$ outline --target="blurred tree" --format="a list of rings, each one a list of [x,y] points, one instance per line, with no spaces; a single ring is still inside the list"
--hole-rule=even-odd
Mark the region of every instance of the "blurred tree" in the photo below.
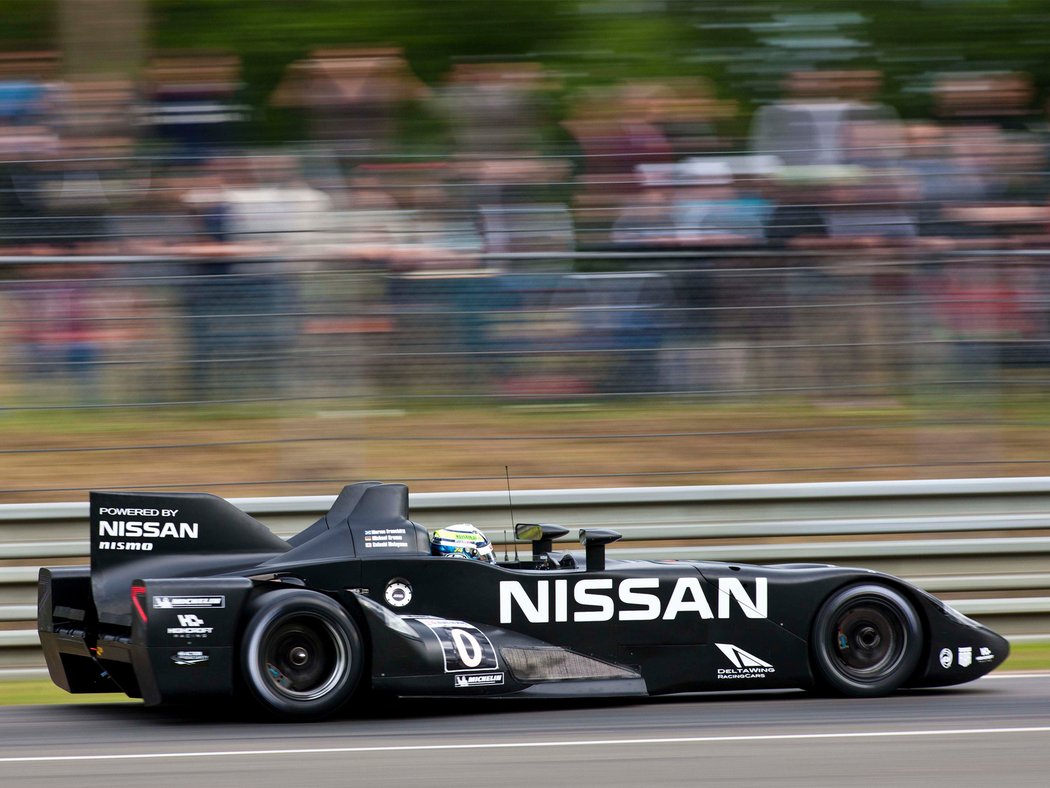
[[[134,76],[144,61],[144,53],[148,36],[146,12],[146,3],[142,0],[58,0],[59,37],[65,72],[81,77],[104,76]]]
[[[170,49],[220,49],[235,52],[243,58],[246,101],[260,109],[262,137],[278,138],[301,128],[301,113],[261,110],[288,65],[319,46],[397,46],[403,48],[414,70],[426,81],[436,81],[454,61],[463,59],[520,57],[537,50],[545,41],[558,38],[571,29],[573,0],[536,0],[496,3],[485,0],[297,0],[151,0],[154,47]]]
[[[8,50],[49,49],[57,46],[56,34],[58,13],[57,0],[3,0],[0,4],[3,15],[3,24],[0,28],[0,48]]]
[[[151,49],[222,50],[242,57],[246,99],[255,109],[254,136],[259,139],[295,138],[302,130],[292,113],[266,109],[266,101],[288,64],[321,46],[396,46],[404,49],[414,71],[432,85],[458,60],[537,59],[558,70],[569,88],[630,78],[702,75],[713,79],[722,98],[736,99],[745,107],[777,96],[785,73],[816,68],[878,68],[887,75],[882,97],[909,117],[927,114],[933,105],[929,90],[939,72],[955,70],[1018,70],[1032,73],[1038,96],[1050,81],[1050,59],[1045,57],[1050,8],[1045,0],[884,0],[879,3],[817,0],[756,0],[734,3],[719,0],[444,0],[139,0],[148,10]],[[0,48],[9,50],[58,46],[58,0],[1,0],[4,14]]]

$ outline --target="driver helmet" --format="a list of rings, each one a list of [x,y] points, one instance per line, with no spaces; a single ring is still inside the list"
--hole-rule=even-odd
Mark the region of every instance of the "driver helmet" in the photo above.
[[[481,531],[471,524],[467,523],[459,523],[435,531],[431,540],[431,553],[436,556],[442,556],[458,558],[467,558],[495,564],[495,556],[491,543]]]

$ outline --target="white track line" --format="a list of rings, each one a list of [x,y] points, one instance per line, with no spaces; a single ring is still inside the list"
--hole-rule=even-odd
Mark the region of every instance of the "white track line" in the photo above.
[[[462,744],[421,745],[354,746],[348,747],[177,752],[48,756],[0,757],[0,763],[16,763],[129,760],[175,758],[205,758],[250,756],[373,753],[460,750],[520,749],[589,746],[714,743],[738,742],[909,737],[938,737],[972,735],[1050,733],[1050,726],[1033,727],[954,729],[798,734],[784,734],[658,738]]]
[[[1013,679],[1050,678],[1050,671],[1043,671],[1041,672],[1010,672],[994,673],[980,678],[980,680],[993,679]]]

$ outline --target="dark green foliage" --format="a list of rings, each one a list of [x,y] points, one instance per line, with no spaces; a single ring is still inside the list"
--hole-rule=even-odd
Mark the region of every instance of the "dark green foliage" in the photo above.
[[[1044,0],[881,0],[877,2],[832,2],[828,0],[754,0],[732,3],[722,0],[274,0],[142,0],[149,5],[152,50],[218,50],[240,54],[244,64],[245,98],[255,109],[250,139],[295,138],[302,130],[293,116],[266,108],[266,100],[288,64],[318,46],[401,46],[415,71],[424,81],[435,85],[455,62],[474,60],[539,59],[557,71],[565,89],[638,77],[705,76],[714,80],[720,97],[737,99],[744,109],[776,96],[782,75],[794,68],[878,67],[887,76],[883,97],[907,116],[926,116],[932,104],[925,88],[936,73],[951,70],[1022,70],[1033,74],[1040,95],[1050,79],[1050,8]],[[0,0],[0,49],[59,48],[57,33],[57,5],[78,0]],[[425,138],[434,138],[435,120],[413,120],[412,127]]]

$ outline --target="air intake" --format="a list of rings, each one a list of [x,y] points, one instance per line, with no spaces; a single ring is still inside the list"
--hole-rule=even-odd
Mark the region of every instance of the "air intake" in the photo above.
[[[558,648],[503,648],[500,653],[504,661],[516,679],[524,683],[533,683],[545,681],[602,679],[638,678],[639,674],[629,669]]]

